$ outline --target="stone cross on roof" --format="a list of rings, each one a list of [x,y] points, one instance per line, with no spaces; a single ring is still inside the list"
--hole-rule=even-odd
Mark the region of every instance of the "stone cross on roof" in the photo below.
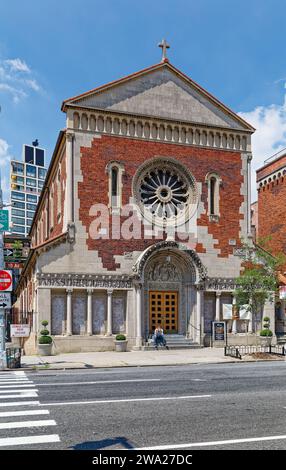
[[[161,62],[168,61],[167,54],[167,49],[171,48],[170,47],[170,45],[168,45],[166,40],[164,38],[158,45],[158,47],[162,48],[162,57]]]

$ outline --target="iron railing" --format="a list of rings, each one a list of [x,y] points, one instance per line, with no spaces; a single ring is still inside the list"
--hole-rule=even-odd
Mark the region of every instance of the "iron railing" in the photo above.
[[[248,354],[260,352],[262,353],[271,354],[282,356],[286,356],[286,349],[284,345],[257,346],[256,345],[252,346],[248,345],[240,345],[238,346],[225,346],[224,351],[224,355],[240,359],[242,359],[242,356]]]

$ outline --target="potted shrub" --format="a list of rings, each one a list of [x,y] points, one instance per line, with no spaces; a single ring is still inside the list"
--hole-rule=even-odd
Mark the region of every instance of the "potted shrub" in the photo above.
[[[127,350],[127,342],[128,342],[125,335],[121,334],[117,334],[115,338],[115,351],[122,352],[126,352]]]
[[[48,324],[48,321],[44,320],[40,323],[43,327],[44,328],[40,331],[40,335],[38,339],[38,354],[45,356],[49,356],[52,355],[52,341],[53,341],[51,336],[49,336],[49,330],[46,328]]]
[[[270,346],[271,344],[273,334],[272,329],[271,331],[269,327],[270,325],[270,318],[268,317],[264,317],[263,320],[263,328],[264,329],[260,330],[259,337],[260,335],[260,341],[262,346]]]

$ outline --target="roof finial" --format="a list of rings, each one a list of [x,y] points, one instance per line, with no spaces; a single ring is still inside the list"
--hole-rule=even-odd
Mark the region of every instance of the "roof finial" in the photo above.
[[[158,47],[162,48],[162,57],[161,62],[167,62],[169,61],[167,57],[167,49],[171,48],[170,47],[165,39],[163,39],[158,45]]]

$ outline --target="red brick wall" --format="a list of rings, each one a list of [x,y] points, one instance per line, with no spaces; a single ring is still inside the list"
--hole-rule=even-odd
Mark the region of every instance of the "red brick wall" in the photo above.
[[[54,189],[53,198],[48,202],[53,204],[53,221],[49,220],[49,236],[47,237],[46,225],[47,225],[46,209],[47,205],[47,199],[49,196],[49,192],[46,190],[45,194],[42,201],[41,208],[38,214],[37,221],[33,227],[31,241],[32,239],[31,246],[34,247],[59,235],[63,232],[64,198],[65,200],[66,174],[66,159],[64,155],[59,164],[55,169],[54,175],[50,182],[49,187],[49,191],[52,192],[53,187]],[[58,216],[58,196],[59,198],[57,181],[58,175],[59,169],[61,173],[61,213],[59,218]],[[43,221],[42,228],[42,232],[36,241],[36,237],[37,229],[42,219]],[[51,213],[49,210],[49,219]]]
[[[96,203],[108,204],[108,176],[106,172],[106,165],[113,160],[120,161],[124,166],[122,204],[128,204],[131,193],[132,179],[140,164],[156,156],[163,156],[175,158],[189,168],[198,182],[202,183],[202,198],[207,212],[207,186],[204,181],[208,172],[217,172],[223,181],[220,190],[220,223],[210,223],[207,215],[202,215],[197,225],[208,226],[208,231],[218,242],[215,248],[220,248],[222,257],[226,257],[233,252],[233,247],[229,246],[229,239],[236,239],[239,244],[239,223],[243,215],[238,213],[243,200],[240,191],[243,180],[241,173],[241,153],[212,149],[206,149],[153,142],[145,142],[133,139],[104,136],[100,139],[94,139],[91,148],[81,148],[81,168],[84,180],[78,184],[78,191],[80,202],[79,216],[88,234],[90,225],[95,217],[89,215],[90,207]],[[154,240],[95,240],[88,236],[87,245],[89,250],[98,250],[104,266],[109,270],[113,270],[119,267],[115,262],[114,255],[121,255],[125,252],[130,252],[134,250],[143,250],[150,245],[154,244]],[[205,252],[205,248],[198,242],[196,249],[200,253]]]
[[[258,237],[263,238],[270,237],[270,238],[267,244],[273,253],[274,254],[281,252],[286,253],[286,240],[285,236],[286,230],[286,207],[285,203],[286,199],[286,177],[281,177],[278,181],[278,179],[260,189],[258,193]]]
[[[275,161],[266,165],[257,171],[257,181],[259,181],[269,175],[270,175],[281,168],[283,168],[286,164],[286,154]]]

